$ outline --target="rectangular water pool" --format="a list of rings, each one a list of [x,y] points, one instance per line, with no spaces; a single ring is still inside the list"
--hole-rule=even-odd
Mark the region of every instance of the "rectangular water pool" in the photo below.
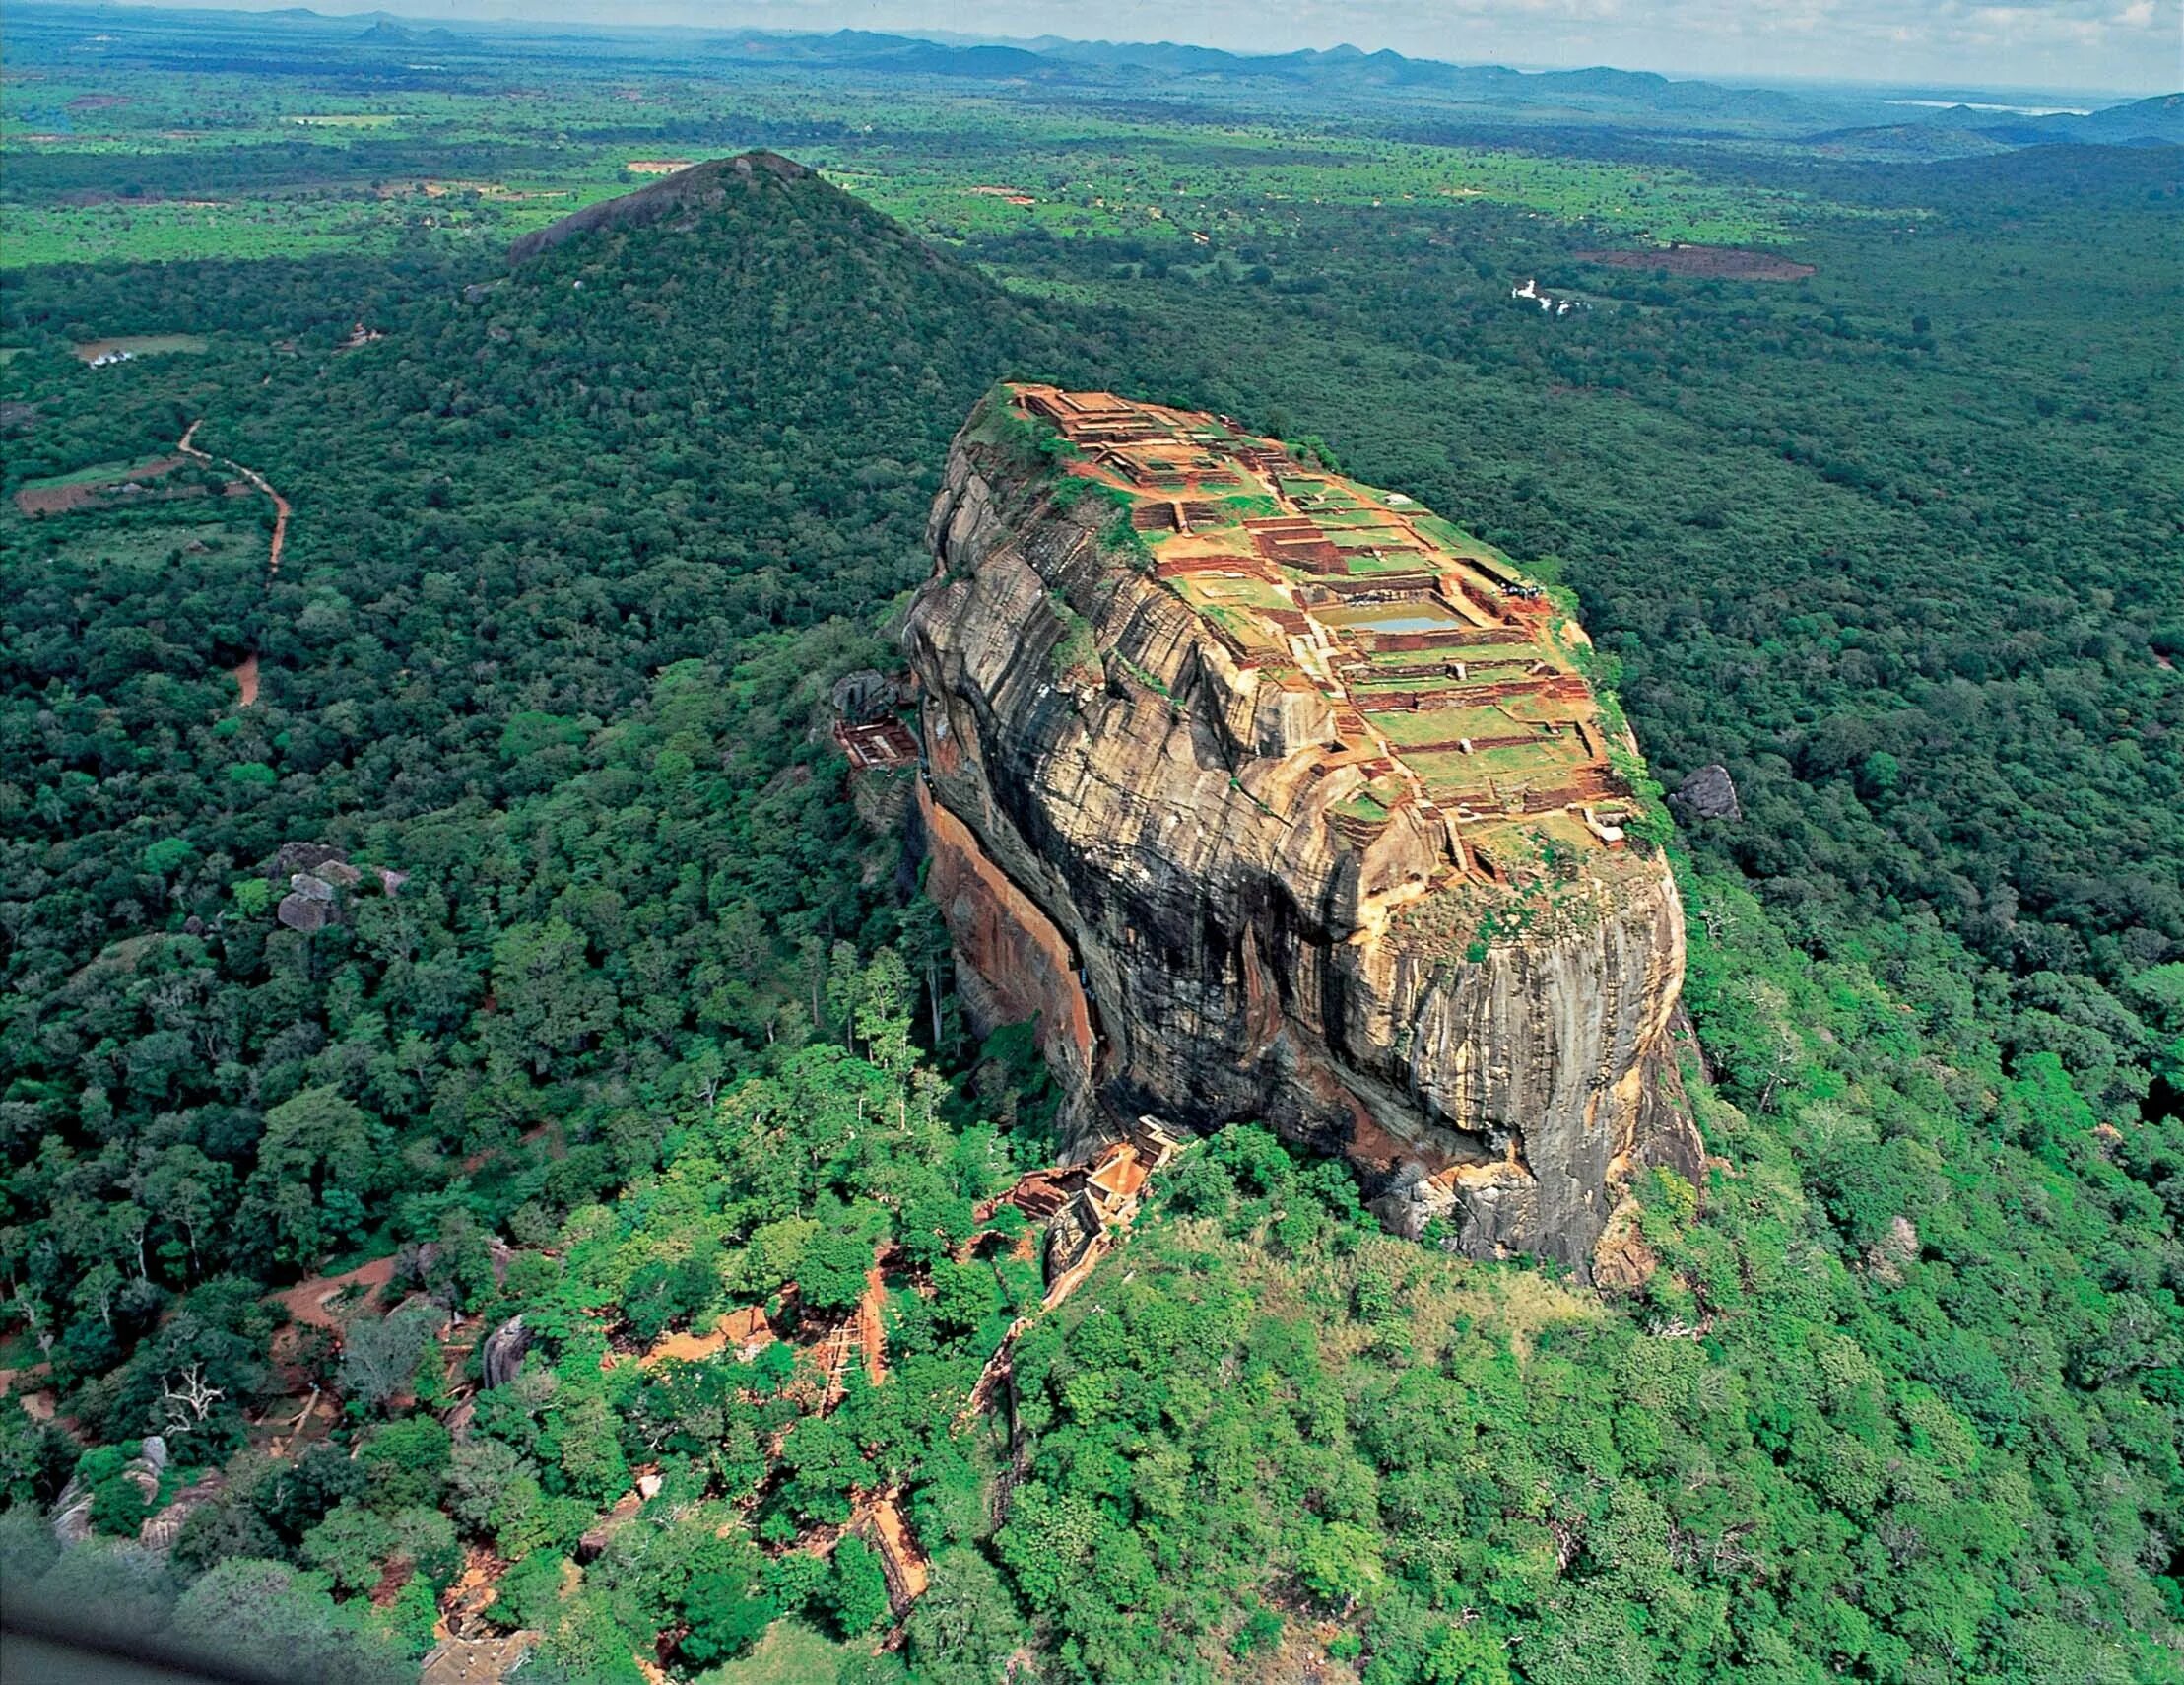
[[[1349,621],[1350,625],[1357,630],[1381,633],[1404,633],[1436,631],[1460,627],[1462,623],[1442,612],[1406,609],[1368,617],[1361,616]]]

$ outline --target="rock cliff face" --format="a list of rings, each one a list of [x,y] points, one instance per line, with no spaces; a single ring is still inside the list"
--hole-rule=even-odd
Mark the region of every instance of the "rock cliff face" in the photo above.
[[[1219,419],[1042,388],[1010,388],[988,400],[958,439],[930,527],[938,569],[911,608],[904,642],[921,687],[929,881],[957,938],[972,1002],[994,1019],[1039,1018],[1041,1045],[1078,1100],[1078,1127],[1089,1137],[1144,1111],[1198,1127],[1253,1118],[1359,1165],[1383,1221],[1414,1235],[1435,1219],[1473,1255],[1538,1252],[1586,1270],[1634,1169],[1661,1162],[1695,1180],[1700,1154],[1671,1057],[1685,955],[1681,907],[1665,865],[1628,840],[1616,752],[1570,654],[1583,636],[1501,558],[1409,503],[1303,464]]]

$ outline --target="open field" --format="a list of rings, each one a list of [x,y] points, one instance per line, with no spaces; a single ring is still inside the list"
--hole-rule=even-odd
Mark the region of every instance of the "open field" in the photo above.
[[[790,1618],[775,1622],[751,1652],[705,1675],[707,1685],[832,1685],[844,1649],[797,1619]]]
[[[78,343],[73,349],[76,356],[86,363],[118,356],[132,357],[181,353],[202,353],[208,342],[201,336],[190,334],[156,334],[99,338]]]
[[[170,488],[157,484],[188,462],[186,456],[170,455],[124,464],[98,464],[64,475],[25,482],[15,493],[16,506],[26,515],[56,514],[108,502],[130,487],[143,495],[165,497],[184,488]],[[201,493],[204,488],[185,488]]]
[[[157,476],[182,464],[183,458],[171,455],[146,458],[131,462],[110,462],[94,464],[65,474],[27,480],[21,488],[26,491],[46,491],[78,486],[111,483],[137,477]]]
[[[151,573],[189,558],[201,571],[232,571],[240,578],[261,576],[265,565],[266,543],[261,531],[224,519],[134,519],[124,522],[78,518],[66,523],[47,521],[37,531],[48,546],[46,554],[57,563],[84,571]]]

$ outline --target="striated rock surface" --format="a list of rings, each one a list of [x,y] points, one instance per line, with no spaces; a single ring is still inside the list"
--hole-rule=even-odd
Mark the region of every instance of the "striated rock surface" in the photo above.
[[[1092,1138],[1146,1110],[1199,1128],[1254,1119],[1359,1165],[1383,1221],[1414,1235],[1435,1219],[1473,1255],[1549,1254],[1585,1271],[1635,1168],[1661,1162],[1696,1180],[1701,1156],[1670,1053],[1684,965],[1682,910],[1665,863],[1628,840],[1620,752],[1575,668],[1583,635],[1501,558],[1408,502],[1303,464],[1222,420],[1044,388],[1007,388],[983,404],[957,441],[930,528],[938,569],[912,606],[903,640],[921,687],[929,882],[957,939],[971,1003],[997,1022],[1036,1015],[1047,1056],[1077,1098],[1075,1128]]]

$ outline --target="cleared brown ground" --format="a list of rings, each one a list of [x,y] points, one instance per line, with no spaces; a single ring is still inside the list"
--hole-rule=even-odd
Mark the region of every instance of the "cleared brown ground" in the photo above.
[[[273,1296],[286,1307],[297,1323],[320,1326],[339,1332],[349,1318],[335,1311],[329,1302],[346,1289],[360,1288],[368,1296],[387,1284],[393,1276],[396,1261],[391,1255],[338,1275],[313,1277]]]
[[[1698,277],[1780,282],[1801,280],[1817,273],[1814,265],[1796,262],[1772,253],[1742,248],[1678,244],[1660,248],[1579,251],[1574,255],[1581,261],[1634,270],[1666,270],[1674,274]]]
[[[60,486],[21,489],[14,495],[18,507],[27,515],[57,513],[117,502],[116,488],[129,481],[147,486],[185,464],[186,458],[177,455],[151,461],[131,469],[119,470],[105,478]],[[184,488],[184,495],[203,495],[200,488]],[[176,496],[172,488],[156,495]]]

